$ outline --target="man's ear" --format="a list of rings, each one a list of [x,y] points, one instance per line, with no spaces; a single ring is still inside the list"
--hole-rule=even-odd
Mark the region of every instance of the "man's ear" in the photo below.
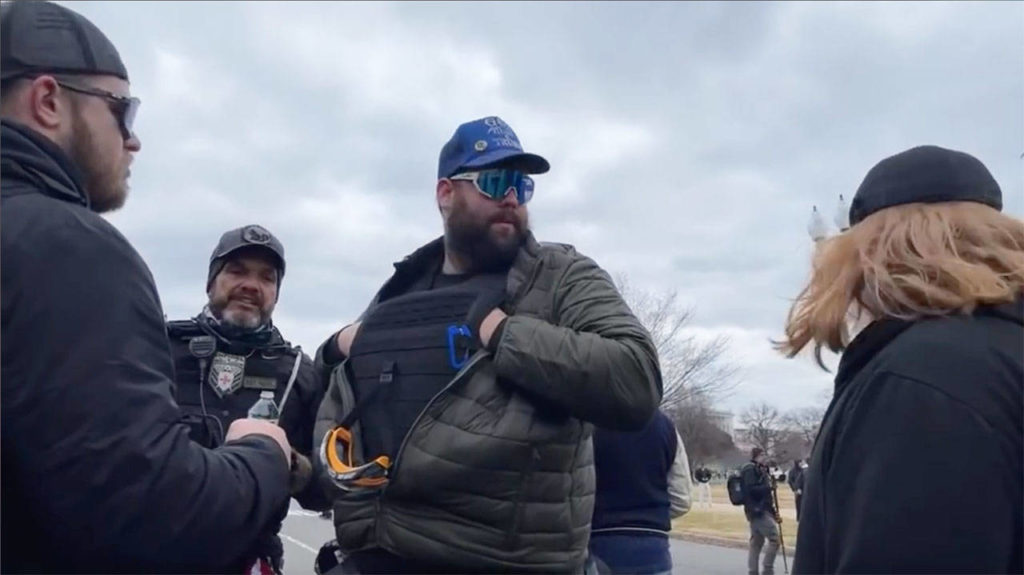
[[[69,100],[60,98],[62,91],[55,78],[49,75],[43,75],[32,80],[26,90],[29,108],[27,112],[33,123],[42,128],[45,132],[50,133],[59,131],[63,120],[62,115],[66,113],[64,109],[70,105]]]
[[[453,182],[449,179],[443,178],[437,181],[436,192],[436,199],[439,211],[443,217],[447,218],[451,208],[452,203],[454,199],[455,190]]]

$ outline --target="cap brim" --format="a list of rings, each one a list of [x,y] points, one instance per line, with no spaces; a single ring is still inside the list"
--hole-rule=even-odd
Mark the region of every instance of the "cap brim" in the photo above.
[[[510,167],[520,170],[529,174],[542,174],[550,171],[550,165],[548,161],[539,155],[528,153],[503,150],[497,150],[491,153],[482,155],[463,165],[460,169],[471,168],[477,169],[501,166]]]

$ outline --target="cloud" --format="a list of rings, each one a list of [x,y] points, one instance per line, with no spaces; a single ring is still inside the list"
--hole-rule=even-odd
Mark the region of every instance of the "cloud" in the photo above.
[[[1007,213],[1024,215],[1024,72],[1024,6],[1018,3],[517,3],[135,3],[77,2],[71,5],[99,25],[117,44],[132,74],[132,90],[144,99],[138,123],[144,149],[134,165],[130,204],[110,218],[138,248],[153,270],[168,316],[192,315],[203,305],[207,258],[223,230],[260,222],[280,237],[289,262],[276,319],[288,338],[309,350],[359,314],[401,257],[442,232],[434,198],[438,152],[460,122],[496,113],[514,126],[526,148],[550,159],[552,172],[539,176],[530,218],[540,240],[570,242],[607,269],[646,289],[674,288],[699,311],[692,329],[732,336],[734,358],[743,366],[743,383],[727,404],[737,410],[758,398],[798,407],[830,386],[830,377],[805,358],[785,360],[766,343],[781,334],[788,307],[808,275],[811,247],[805,228],[812,204],[830,216],[840,193],[851,195],[869,168],[882,157],[925,142],[969,151],[985,161],[1003,187]]]

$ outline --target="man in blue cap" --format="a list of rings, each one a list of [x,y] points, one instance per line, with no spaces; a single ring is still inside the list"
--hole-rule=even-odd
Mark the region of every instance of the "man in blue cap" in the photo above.
[[[567,244],[539,244],[529,230],[527,205],[534,193],[533,175],[549,171],[547,160],[524,151],[513,129],[496,116],[463,123],[441,151],[435,194],[445,233],[401,261],[361,317],[329,338],[317,352],[317,365],[330,383],[314,432],[320,448],[315,466],[332,497],[338,548],[348,557],[338,572],[582,572],[586,554],[595,487],[591,424],[613,429],[640,429],[648,422],[660,401],[662,386],[655,346],[604,270]]]

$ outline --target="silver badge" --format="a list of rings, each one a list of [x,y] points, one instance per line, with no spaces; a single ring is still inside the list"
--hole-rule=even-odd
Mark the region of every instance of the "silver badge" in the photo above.
[[[242,386],[245,363],[245,357],[217,352],[212,359],[208,382],[218,396],[222,398],[237,391]]]

